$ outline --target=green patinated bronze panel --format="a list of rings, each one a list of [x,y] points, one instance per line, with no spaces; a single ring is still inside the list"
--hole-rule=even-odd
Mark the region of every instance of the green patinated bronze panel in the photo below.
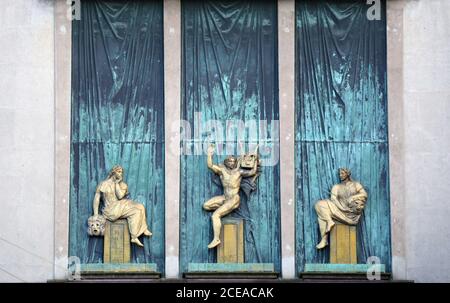
[[[71,151],[70,232],[70,255],[79,257],[83,264],[101,263],[103,258],[103,237],[89,237],[86,231],[86,219],[92,215],[92,203],[97,184],[106,178],[109,170],[116,164],[122,165],[125,171],[125,180],[129,186],[130,198],[144,204],[147,212],[147,223],[153,234],[152,238],[144,237],[144,249],[132,244],[131,263],[156,263],[160,271],[164,271],[164,153],[163,18],[162,1],[135,1],[126,3],[121,1],[81,1],[81,19],[72,21],[72,74]]]
[[[361,182],[369,193],[365,209],[357,228],[357,255],[358,263],[365,263],[368,257],[375,256],[390,270],[391,259],[389,182],[386,68],[386,26],[385,1],[380,2],[380,20],[369,20],[367,13],[371,6],[364,1],[349,0],[343,1],[313,1],[297,0],[296,6],[296,144],[296,266],[298,272],[302,272],[306,263],[329,263],[329,249],[317,250],[315,246],[320,241],[320,237],[314,203],[319,200],[329,197],[332,185],[338,183],[338,168],[346,167],[352,170],[352,178]]]
[[[241,142],[246,152],[253,151],[255,144],[260,144],[260,154],[264,154],[266,149],[271,151],[272,163],[263,166],[258,181],[257,189],[248,200],[242,195],[239,208],[229,215],[244,219],[244,263],[273,263],[276,270],[280,271],[280,241],[279,154],[278,124],[279,114],[278,92],[277,7],[276,1],[182,1],[182,94],[181,115],[190,127],[189,132],[182,133],[184,153],[181,157],[180,228],[180,272],[187,272],[189,263],[215,263],[217,259],[216,250],[206,248],[212,237],[211,214],[202,208],[203,203],[212,197],[222,194],[222,188],[206,165],[206,150],[203,142],[213,141],[220,150],[229,144],[232,148],[228,153],[240,155],[237,142]],[[245,133],[239,138],[226,123],[227,120],[246,123],[257,122],[254,134]],[[223,152],[214,156],[214,163],[221,163],[228,152]],[[265,120],[267,128],[260,127],[258,122]],[[220,124],[222,128],[211,129],[212,124]],[[218,136],[228,144],[220,144]]]

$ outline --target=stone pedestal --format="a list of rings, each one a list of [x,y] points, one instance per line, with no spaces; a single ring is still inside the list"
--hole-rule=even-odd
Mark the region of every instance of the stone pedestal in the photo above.
[[[244,263],[244,224],[243,219],[237,218],[223,218],[222,220],[221,239],[220,237],[221,243],[217,249],[217,263]]]
[[[104,256],[103,263],[130,263],[131,248],[129,228],[128,229],[128,224],[126,219],[120,219],[114,222],[111,222],[107,220],[105,228],[104,241]]]
[[[357,264],[357,255],[356,251],[357,247],[356,240],[356,226],[352,226],[336,223],[332,229],[330,233],[330,263],[345,264]]]

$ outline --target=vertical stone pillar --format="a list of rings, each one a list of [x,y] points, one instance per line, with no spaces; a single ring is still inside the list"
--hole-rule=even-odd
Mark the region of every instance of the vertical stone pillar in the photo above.
[[[408,154],[405,148],[405,115],[404,84],[404,52],[403,48],[404,40],[404,8],[406,4],[406,0],[398,0],[396,1],[387,1],[387,62],[388,114],[389,144],[389,167],[390,183],[391,217],[392,271],[394,279],[407,279],[407,274],[406,224],[407,213],[405,195],[407,191],[405,187],[405,169],[406,159],[405,155]]]
[[[72,22],[68,16],[69,5],[64,1],[54,1],[54,50],[55,54],[54,61],[54,85],[55,89],[54,94],[54,112],[55,118],[54,129],[55,133],[54,164],[54,272],[53,279],[68,279],[67,265],[70,259],[69,252],[69,200],[70,178],[70,158],[71,92],[72,28]]]
[[[280,147],[280,174],[281,216],[281,242],[282,264],[282,274],[283,278],[291,279],[295,277],[295,169],[294,165],[295,161],[294,157],[295,153],[295,93],[295,0],[278,0],[278,47],[279,69],[279,83]]]
[[[180,184],[180,112],[181,90],[181,5],[179,0],[164,0],[164,69],[165,123],[165,201],[166,205],[165,210],[165,274],[166,278],[179,278],[179,206]]]

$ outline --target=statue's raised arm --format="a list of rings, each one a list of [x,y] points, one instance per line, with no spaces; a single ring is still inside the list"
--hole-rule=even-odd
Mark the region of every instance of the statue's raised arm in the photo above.
[[[213,163],[213,159],[212,159],[214,152],[215,146],[212,144],[208,147],[207,152],[207,164],[208,168],[212,170],[215,174],[220,174],[221,172],[221,168],[217,165]]]
[[[128,194],[128,185],[122,180],[115,182],[115,190],[116,196],[119,200],[125,198]]]

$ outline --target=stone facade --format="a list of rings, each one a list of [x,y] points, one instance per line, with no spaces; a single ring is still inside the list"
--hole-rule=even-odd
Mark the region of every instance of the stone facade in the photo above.
[[[41,282],[53,279],[64,279],[68,240],[68,220],[70,105],[70,55],[71,38],[70,23],[66,17],[67,8],[64,0],[4,0],[3,8],[0,12],[0,94],[0,147],[2,154],[0,161],[3,178],[0,189],[4,197],[2,219],[0,223],[0,282]],[[450,208],[446,200],[450,193],[447,183],[450,178],[450,131],[448,125],[450,118],[450,73],[450,40],[448,36],[450,2],[445,0],[388,0],[388,88],[390,148],[390,171],[393,273],[395,279],[405,279],[423,282],[450,282],[450,269],[448,239],[450,235]],[[287,197],[282,213],[283,246],[282,253],[284,277],[293,277],[294,222],[292,208],[293,193],[290,169],[281,167],[282,196]],[[293,55],[293,23],[288,20],[294,17],[292,0],[279,0],[280,21],[279,37],[287,46],[280,49],[280,75],[291,75],[293,71],[293,60],[283,54]],[[168,277],[178,277],[178,224],[166,224],[166,273]],[[170,42],[179,39],[179,1],[165,0],[165,39]],[[293,80],[286,76],[280,87],[280,115],[286,118],[281,128],[282,134],[288,135],[293,117],[289,112],[289,104],[283,111],[283,100],[293,103]],[[178,79],[180,70],[177,66],[180,50],[172,44],[166,48],[166,79]],[[179,88],[170,91],[166,88],[166,111],[173,112],[170,107],[178,107]],[[171,206],[177,206],[179,184],[171,182],[166,199]],[[174,180],[179,169],[175,154],[166,169],[172,172],[165,177]],[[172,219],[178,218],[177,207],[170,207],[173,211],[166,214]],[[281,159],[289,159],[289,151],[281,149]],[[167,141],[177,135],[166,131]],[[294,146],[289,141],[286,146]]]
[[[0,227],[0,281],[21,282],[45,281],[53,278],[54,210],[54,87],[54,12],[53,1],[6,0],[2,2],[0,13],[0,92],[0,131],[1,135],[0,146],[1,153],[0,162],[3,178],[0,188],[3,197]]]

